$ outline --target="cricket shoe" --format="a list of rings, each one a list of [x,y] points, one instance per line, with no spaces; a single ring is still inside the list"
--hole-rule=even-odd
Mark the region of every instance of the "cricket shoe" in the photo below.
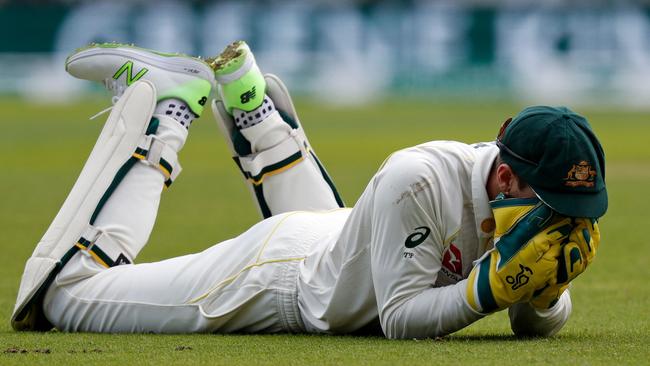
[[[218,86],[219,93],[228,113],[232,115],[234,108],[245,112],[249,112],[255,110],[263,104],[266,90],[266,83],[262,74],[248,45],[243,41],[236,41],[226,47],[222,53],[215,58],[205,60],[213,68]]]
[[[277,213],[305,209],[299,203],[304,201],[299,198],[292,202],[269,204],[262,188],[266,177],[280,174],[304,162],[322,176],[332,193],[332,197],[341,208],[344,204],[325,169],[318,159],[309,142],[301,125],[293,103],[287,88],[277,76],[270,74],[262,74],[248,46],[242,40],[231,44],[217,57],[206,60],[215,71],[218,87],[217,97],[212,103],[212,109],[219,128],[231,151],[232,156],[245,179],[263,217],[269,217]],[[322,205],[323,208],[331,207],[331,202]],[[319,210],[320,202],[313,205]]]
[[[235,41],[226,47],[219,56],[205,60],[214,71],[217,83],[217,97],[213,104],[213,111],[223,134],[229,138],[230,146],[235,154],[241,156],[251,154],[256,148],[251,149],[248,139],[242,135],[241,130],[257,124],[270,117],[283,121],[286,126],[302,137],[304,144],[308,147],[308,142],[300,124],[293,103],[286,87],[277,76],[270,74],[262,74],[248,45],[243,41]]]
[[[156,89],[158,101],[172,98],[184,101],[198,118],[201,115],[211,90],[215,84],[214,73],[208,64],[201,59],[181,54],[164,53],[128,45],[116,43],[105,43],[103,44],[93,44],[77,50],[66,59],[65,67],[67,72],[77,78],[100,82],[110,91],[114,94],[114,101],[121,96],[128,87],[138,80],[147,80],[153,83]]]

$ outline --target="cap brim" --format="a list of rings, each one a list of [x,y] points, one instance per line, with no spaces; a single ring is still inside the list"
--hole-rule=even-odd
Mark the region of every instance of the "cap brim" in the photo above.
[[[608,206],[608,198],[606,188],[596,193],[568,193],[564,192],[560,193],[543,189],[535,186],[533,189],[539,198],[545,203],[559,213],[566,216],[574,217],[599,218],[603,216],[607,210]]]

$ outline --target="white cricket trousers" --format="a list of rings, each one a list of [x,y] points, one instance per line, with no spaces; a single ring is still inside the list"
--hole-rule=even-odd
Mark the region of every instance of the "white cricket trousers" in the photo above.
[[[278,214],[260,222],[238,237],[218,244],[202,252],[153,263],[131,264],[105,268],[80,251],[62,270],[48,290],[44,300],[44,312],[49,321],[59,329],[66,331],[183,333],[196,332],[304,332],[305,327],[299,313],[296,286],[299,264],[313,244],[337,236],[348,215],[349,209],[339,209],[335,199],[314,195],[314,202],[295,202],[294,210],[302,204],[334,210],[327,212],[292,212]],[[163,176],[153,168],[137,163],[113,193],[95,222],[96,226],[124,244],[142,247],[148,239],[156,217],[163,184]],[[265,194],[270,201],[287,202],[291,197],[279,197],[291,192],[286,185],[298,190],[325,190],[330,189],[313,162],[306,160],[288,171],[268,178],[270,187],[278,187],[279,193],[267,188]]]

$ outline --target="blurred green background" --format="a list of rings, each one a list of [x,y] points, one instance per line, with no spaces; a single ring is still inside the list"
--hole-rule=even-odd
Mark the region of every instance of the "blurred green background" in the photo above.
[[[3,117],[0,123],[0,163],[2,168],[0,218],[0,364],[66,364],[87,362],[161,364],[211,363],[218,364],[427,364],[438,362],[468,364],[643,364],[648,362],[650,288],[647,284],[650,270],[646,263],[650,255],[646,231],[649,221],[650,151],[647,147],[650,130],[646,113],[617,109],[578,109],[589,118],[607,153],[607,180],[611,208],[601,222],[602,242],[596,261],[590,269],[573,283],[574,313],[564,330],[555,338],[518,341],[511,337],[506,313],[495,314],[444,340],[391,341],[380,338],[279,335],[271,336],[171,335],[113,335],[12,332],[9,321],[23,265],[70,190],[103,124],[87,118],[106,106],[107,101],[92,99],[57,105],[28,103],[17,99],[1,99],[0,106]],[[352,205],[385,157],[395,150],[433,139],[448,139],[469,142],[492,140],[503,118],[516,114],[522,105],[501,103],[389,100],[360,107],[325,107],[316,101],[300,99],[297,107],[313,146],[328,169],[348,205]],[[175,185],[164,194],[156,227],[138,262],[147,262],[197,251],[239,233],[258,220],[256,210],[210,114],[194,123],[186,146],[180,157],[185,169]]]
[[[523,101],[527,103],[568,103],[572,105],[621,105],[647,108],[650,91],[650,3],[646,0],[607,1],[503,0],[177,0],[95,0],[91,1],[75,0],[0,0],[0,94],[13,94],[35,99],[64,102],[98,90],[69,78],[62,68],[66,55],[90,42],[109,42],[132,43],[161,51],[213,56],[235,39],[245,39],[251,46],[262,69],[276,73],[292,86],[292,92],[315,97],[324,102],[349,105],[376,102],[396,95],[453,97],[460,100],[471,98]]]

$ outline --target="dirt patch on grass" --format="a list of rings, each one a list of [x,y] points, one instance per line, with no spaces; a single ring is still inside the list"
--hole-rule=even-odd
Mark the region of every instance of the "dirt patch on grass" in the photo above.
[[[22,354],[33,353],[46,354],[50,354],[51,352],[50,348],[36,349],[28,350],[28,349],[17,347],[13,346],[15,347],[10,347],[4,350],[3,353],[6,354],[15,354],[19,353]]]

